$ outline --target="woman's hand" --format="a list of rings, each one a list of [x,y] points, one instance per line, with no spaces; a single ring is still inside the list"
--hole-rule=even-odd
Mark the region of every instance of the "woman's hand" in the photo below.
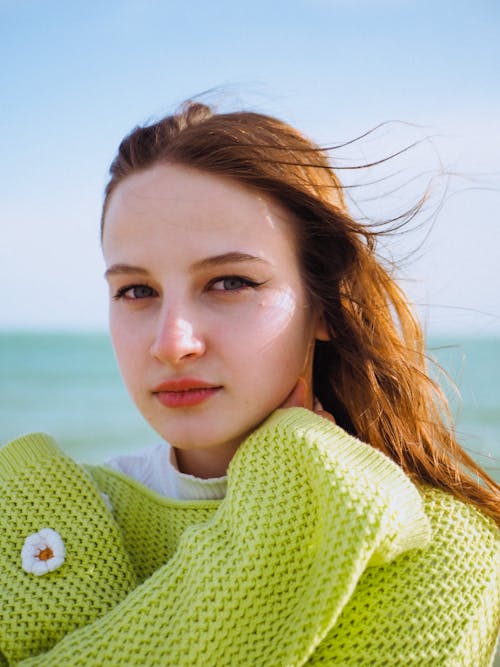
[[[324,410],[319,400],[312,397],[312,392],[303,378],[299,377],[295,386],[280,407],[282,409],[294,407],[303,407],[309,409],[318,415],[336,424],[334,417],[331,414]]]

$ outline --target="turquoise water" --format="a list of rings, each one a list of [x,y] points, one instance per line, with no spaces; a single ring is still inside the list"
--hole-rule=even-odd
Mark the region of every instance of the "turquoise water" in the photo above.
[[[69,333],[27,333],[0,333],[0,441],[4,443],[20,434],[32,431],[44,431],[53,435],[64,449],[76,459],[89,462],[98,462],[115,453],[127,452],[157,442],[159,438],[140,417],[122,385],[107,334]],[[457,384],[462,396],[462,407],[448,390],[460,440],[472,455],[500,481],[500,339],[470,339],[450,337],[430,341],[429,351],[448,372]]]
[[[159,441],[158,437],[141,418],[122,385],[108,337],[104,334],[72,333],[22,333],[0,333],[0,441],[5,442],[23,433],[38,431],[50,433],[69,454],[81,461],[98,462],[115,453],[127,452]]]

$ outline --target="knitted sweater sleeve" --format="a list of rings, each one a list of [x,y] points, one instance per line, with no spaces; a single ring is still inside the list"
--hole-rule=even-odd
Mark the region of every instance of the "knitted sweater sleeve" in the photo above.
[[[211,520],[185,530],[174,557],[104,617],[70,634],[50,651],[22,663],[26,665],[138,665],[205,666],[303,665],[333,625],[353,592],[362,573],[368,566],[385,563],[407,550],[426,545],[429,529],[419,493],[397,466],[379,452],[353,438],[333,424],[301,408],[275,412],[240,448],[229,468],[228,494]]]
[[[93,481],[85,471],[59,450],[52,439],[42,434],[33,434],[18,439],[0,449],[0,531],[2,542],[0,550],[0,664],[15,664],[22,658],[48,649],[73,629],[86,625],[111,609],[135,586],[134,570],[123,548],[121,535]],[[25,540],[48,527],[62,539],[66,554],[65,562],[57,569],[38,576],[23,569],[21,556]]]

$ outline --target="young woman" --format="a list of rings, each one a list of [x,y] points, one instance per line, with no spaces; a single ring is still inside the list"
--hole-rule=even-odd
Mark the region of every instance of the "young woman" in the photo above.
[[[203,104],[188,104],[177,114],[136,130],[124,139],[112,167],[102,214],[102,242],[110,291],[111,335],[124,380],[138,408],[168,445],[85,470],[65,457],[46,436],[32,434],[0,450],[3,545],[0,555],[0,663],[35,665],[352,665],[485,666],[491,664],[500,623],[499,487],[462,451],[444,420],[445,402],[426,370],[422,334],[402,293],[376,257],[375,233],[357,223],[346,211],[341,187],[324,154],[298,132],[274,118],[251,113],[214,114]]]

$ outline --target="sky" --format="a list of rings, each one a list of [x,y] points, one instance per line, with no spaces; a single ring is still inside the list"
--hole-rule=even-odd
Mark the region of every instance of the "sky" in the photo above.
[[[111,0],[104,1],[0,0],[0,149],[0,277],[3,285],[0,329],[107,329],[107,296],[98,236],[99,215],[108,168],[122,137],[135,126],[173,111],[183,100],[198,95],[226,111],[247,108],[284,118],[323,146],[338,145],[381,125],[364,139],[331,153],[341,179],[349,186],[351,213],[378,221],[393,217],[413,205],[429,185],[430,195],[422,213],[406,232],[383,242],[381,252],[402,265],[398,275],[429,334],[459,330],[474,336],[500,335],[500,30],[500,4],[495,0],[299,0],[207,1]],[[371,170],[345,168],[381,159],[415,142],[418,146]]]

